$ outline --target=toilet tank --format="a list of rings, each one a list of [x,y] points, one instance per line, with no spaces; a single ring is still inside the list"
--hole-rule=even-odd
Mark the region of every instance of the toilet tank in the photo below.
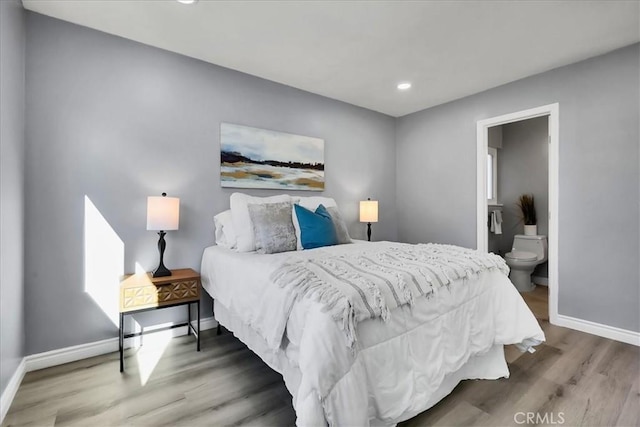
[[[543,262],[547,260],[548,249],[547,242],[547,237],[543,235],[514,235],[513,250],[524,251],[536,254],[538,261]]]

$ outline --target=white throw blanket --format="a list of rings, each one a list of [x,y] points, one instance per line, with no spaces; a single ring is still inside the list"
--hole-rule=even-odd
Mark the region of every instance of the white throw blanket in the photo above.
[[[386,248],[375,247],[357,252],[298,260],[285,264],[275,271],[271,277],[275,283],[291,292],[291,302],[306,296],[322,303],[325,311],[329,312],[346,334],[349,346],[353,346],[356,340],[356,325],[364,320],[378,317],[388,322],[390,310],[406,304],[412,305],[416,297],[430,297],[435,289],[447,286],[456,280],[476,278],[481,271],[497,270],[508,276],[509,268],[501,257],[451,245],[429,244],[414,245],[404,244],[395,244]]]

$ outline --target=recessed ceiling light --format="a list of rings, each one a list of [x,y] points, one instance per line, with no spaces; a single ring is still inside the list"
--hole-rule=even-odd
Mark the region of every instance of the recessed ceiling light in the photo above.
[[[193,4],[197,2],[199,0],[176,0],[180,3],[185,4]]]
[[[412,87],[411,83],[407,82],[402,82],[397,85],[397,89],[402,90],[407,90]]]

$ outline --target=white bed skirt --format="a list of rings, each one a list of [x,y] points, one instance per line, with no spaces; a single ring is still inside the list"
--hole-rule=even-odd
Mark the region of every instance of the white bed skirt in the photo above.
[[[296,424],[306,426],[326,425],[323,408],[319,397],[310,395],[302,403],[296,399],[301,380],[301,374],[297,362],[298,349],[292,344],[284,345],[277,351],[270,349],[265,340],[230,310],[219,302],[214,301],[215,317],[224,327],[230,331],[264,361],[268,366],[282,375],[286,386],[293,398],[294,408],[296,402],[305,406],[305,408],[295,408],[298,414],[305,414],[305,419],[298,419]],[[403,413],[398,422],[409,419],[428,409],[433,406],[450,393],[460,381],[467,379],[495,379],[508,377],[509,373],[505,358],[503,345],[494,345],[485,353],[471,356],[467,362],[459,369],[445,376],[441,384],[431,395],[429,399],[421,403],[420,407]],[[369,421],[371,426],[385,426],[389,423],[370,417]]]

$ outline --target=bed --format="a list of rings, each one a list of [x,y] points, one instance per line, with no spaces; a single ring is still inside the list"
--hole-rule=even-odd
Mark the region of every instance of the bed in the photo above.
[[[203,254],[201,272],[203,286],[213,299],[216,320],[243,342],[275,371],[281,373],[292,396],[298,425],[394,425],[428,409],[448,394],[463,379],[496,379],[509,376],[502,346],[515,343],[524,351],[533,351],[533,347],[544,340],[544,335],[533,315],[511,283],[498,260],[488,257],[481,261],[496,268],[469,268],[480,263],[477,252],[446,245],[409,245],[391,242],[360,242],[267,254],[231,248],[217,236],[218,245],[206,248]],[[317,282],[337,280],[327,286],[334,290],[341,284],[354,292],[354,300],[333,299],[319,287],[309,286],[311,276]],[[450,254],[461,253],[468,262],[454,261],[439,273],[433,266],[428,269],[422,265]],[[364,290],[372,294],[355,303]],[[389,267],[401,258],[397,271]],[[345,264],[354,267],[353,271],[343,271]],[[377,279],[380,283],[378,288],[370,284]],[[358,310],[358,303],[368,306]]]

